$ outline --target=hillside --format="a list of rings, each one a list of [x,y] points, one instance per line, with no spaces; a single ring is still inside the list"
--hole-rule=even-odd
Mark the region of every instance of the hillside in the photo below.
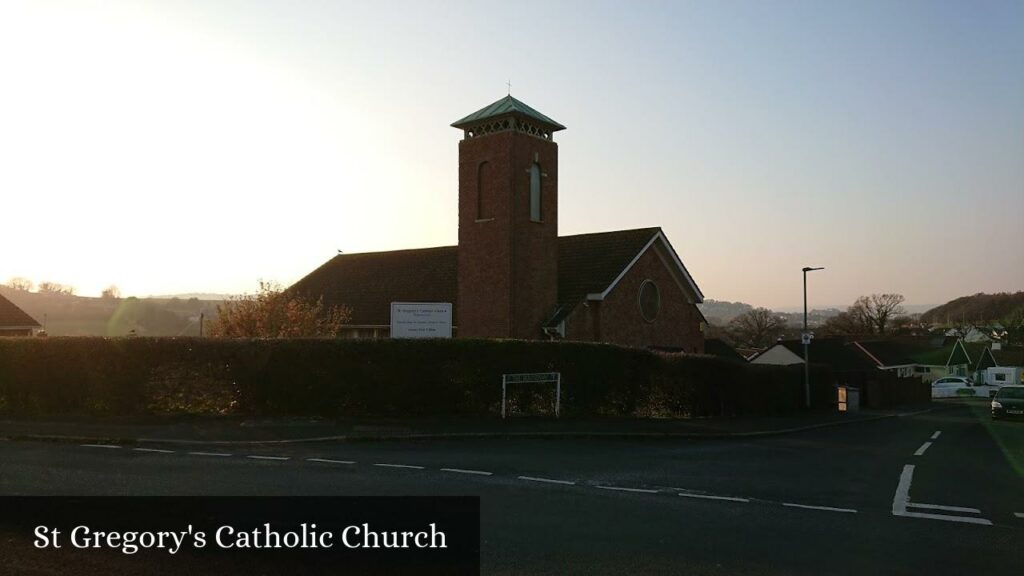
[[[52,336],[123,336],[133,330],[140,336],[166,336],[199,335],[198,317],[203,312],[208,323],[216,314],[216,308],[220,301],[172,298],[94,298],[69,295],[31,292],[16,290],[0,285],[0,294],[6,297],[46,327],[47,333]]]
[[[1003,319],[1019,308],[1024,308],[1024,291],[1013,293],[986,294],[982,293],[961,297],[934,308],[922,314],[921,321],[927,323],[944,324],[963,321],[974,323],[984,323]]]

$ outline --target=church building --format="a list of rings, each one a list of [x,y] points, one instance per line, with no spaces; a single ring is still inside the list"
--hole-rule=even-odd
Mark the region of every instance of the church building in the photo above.
[[[458,246],[337,255],[295,284],[290,290],[304,296],[322,298],[326,305],[345,305],[351,309],[351,337],[388,337],[392,302],[452,303],[455,337],[573,340],[599,342],[694,353],[704,352],[704,318],[696,306],[704,297],[663,231],[659,227],[564,236],[558,235],[558,148],[553,135],[566,127],[509,95],[451,125],[464,133],[459,145]]]

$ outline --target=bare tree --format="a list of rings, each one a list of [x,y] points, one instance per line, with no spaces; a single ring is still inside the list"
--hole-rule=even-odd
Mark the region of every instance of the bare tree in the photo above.
[[[902,304],[905,300],[904,295],[891,293],[873,294],[868,297],[862,297],[856,302],[863,307],[867,318],[871,323],[875,332],[879,334],[885,334],[890,321],[895,317],[906,314]]]
[[[101,296],[104,299],[121,299],[121,292],[119,288],[115,285],[110,285],[102,291]]]
[[[39,293],[52,294],[73,295],[75,291],[74,286],[64,285],[56,282],[44,281],[39,284],[38,289]]]
[[[785,321],[777,313],[765,308],[755,308],[734,318],[728,323],[727,332],[738,346],[766,347],[775,342],[785,329]]]
[[[30,291],[34,288],[34,284],[31,280],[21,277],[12,277],[7,281],[7,286],[15,290],[22,291]]]

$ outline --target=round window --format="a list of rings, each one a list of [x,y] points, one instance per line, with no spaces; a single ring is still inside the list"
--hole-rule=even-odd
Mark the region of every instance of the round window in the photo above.
[[[638,298],[641,315],[648,322],[653,322],[657,316],[660,310],[660,294],[656,285],[650,280],[645,280],[641,285]]]

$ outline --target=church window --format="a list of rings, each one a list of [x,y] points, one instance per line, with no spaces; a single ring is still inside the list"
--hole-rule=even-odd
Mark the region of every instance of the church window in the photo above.
[[[482,162],[478,167],[477,190],[477,220],[494,219],[494,200],[493,179],[491,175],[492,169],[489,162]]]
[[[542,216],[541,205],[542,201],[542,192],[541,183],[542,175],[540,167],[536,162],[530,167],[530,219],[535,222],[542,222]]]
[[[639,292],[638,297],[640,312],[645,321],[649,322],[653,322],[659,313],[661,304],[659,291],[654,282],[648,279],[642,283]]]

